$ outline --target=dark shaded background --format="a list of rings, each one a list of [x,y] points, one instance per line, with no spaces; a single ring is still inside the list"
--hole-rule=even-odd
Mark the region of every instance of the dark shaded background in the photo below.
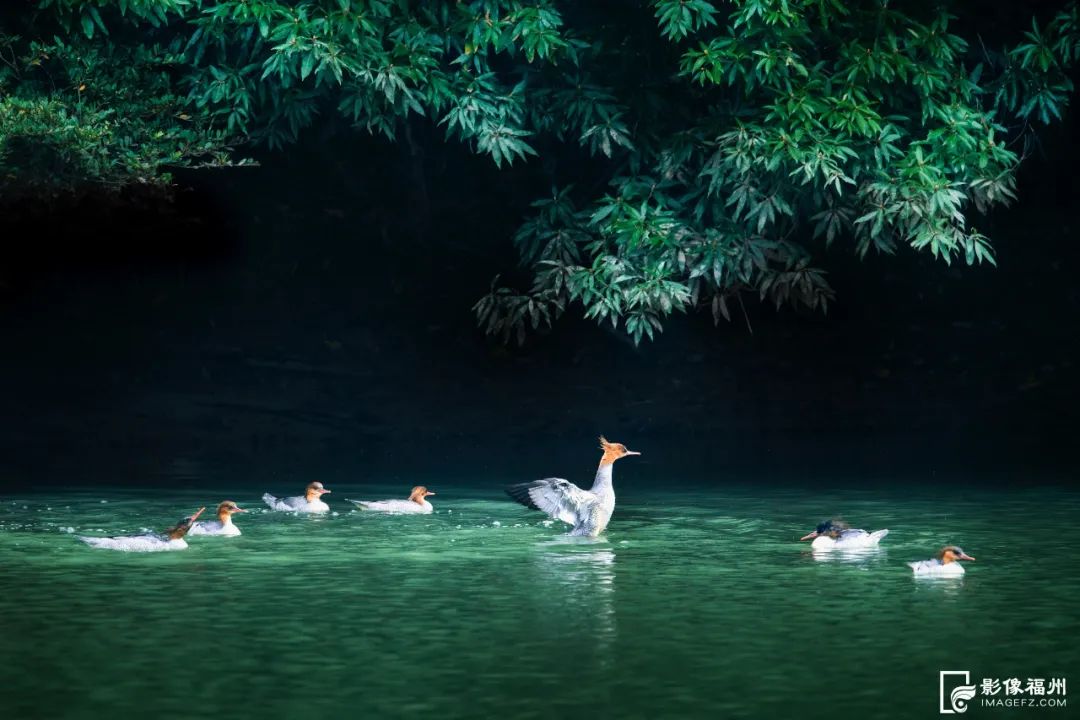
[[[598,432],[645,452],[637,479],[676,477],[720,482],[735,476],[799,483],[826,476],[884,483],[939,476],[1014,482],[1072,482],[1075,468],[1078,309],[1074,119],[1048,131],[1021,173],[1020,203],[978,223],[994,241],[1000,267],[950,267],[910,251],[858,261],[843,241],[819,253],[839,296],[826,318],[746,303],[753,334],[740,317],[715,329],[707,313],[673,318],[659,341],[635,349],[625,336],[571,316],[520,349],[502,347],[477,331],[470,308],[497,273],[524,283],[509,236],[553,178],[599,188],[602,174],[570,152],[501,172],[422,125],[414,125],[414,142],[394,145],[348,132],[329,121],[288,152],[262,157],[263,167],[180,175],[182,191],[172,204],[141,195],[112,200],[92,196],[58,207],[6,207],[0,217],[0,383],[5,411],[0,422],[0,484],[196,482],[229,473],[387,481],[408,474],[516,479],[555,473],[583,478],[591,474]]]

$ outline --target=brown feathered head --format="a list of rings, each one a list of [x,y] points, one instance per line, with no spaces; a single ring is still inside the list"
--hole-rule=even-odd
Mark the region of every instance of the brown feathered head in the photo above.
[[[408,500],[421,504],[422,504],[427,496],[432,496],[436,494],[423,486],[417,486],[412,489]]]
[[[939,551],[938,556],[942,563],[945,564],[960,560],[967,561],[974,561],[975,558],[966,554],[960,546],[946,546]]]
[[[632,451],[628,450],[625,445],[618,443],[612,443],[608,441],[601,435],[599,439],[600,444],[600,448],[604,453],[600,461],[601,466],[610,464],[623,457],[640,455],[640,452]]]
[[[329,490],[324,488],[323,483],[315,481],[310,483],[305,489],[305,495],[309,502],[320,497],[321,495],[332,492]]]
[[[173,527],[166,531],[167,537],[171,540],[178,540],[183,538],[190,530],[197,519],[205,509],[204,506],[191,516],[185,518],[180,521]]]
[[[217,509],[217,514],[219,517],[223,515],[231,515],[240,512],[247,512],[238,506],[236,502],[229,500],[227,500],[220,503]]]

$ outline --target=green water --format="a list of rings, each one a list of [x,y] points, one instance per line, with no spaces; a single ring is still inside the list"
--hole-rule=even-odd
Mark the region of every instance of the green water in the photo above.
[[[160,528],[198,507],[229,498],[257,510],[262,489],[288,494],[289,486],[195,492],[113,490],[28,492],[0,497],[0,711],[4,718],[64,718],[196,716],[282,718],[423,717],[708,717],[819,718],[936,717],[938,670],[970,669],[975,677],[1080,677],[1078,602],[1080,556],[1075,531],[1080,495],[1059,489],[979,490],[941,485],[927,488],[798,490],[745,487],[660,492],[623,488],[612,525],[600,540],[564,538],[563,528],[502,498],[495,483],[468,488],[417,478],[438,491],[434,516],[382,516],[349,511],[342,498],[400,496],[403,487],[333,487],[331,516],[306,518],[262,511],[238,517],[241,538],[194,537],[182,553],[131,554],[89,549],[75,535],[138,533],[144,527]],[[833,510],[862,528],[892,530],[877,553],[818,558],[794,540]],[[945,542],[959,543],[978,560],[959,581],[916,581],[903,562],[928,557]],[[1025,717],[1027,711],[972,707],[967,717]],[[1067,717],[1069,709],[1041,709],[1039,717]]]

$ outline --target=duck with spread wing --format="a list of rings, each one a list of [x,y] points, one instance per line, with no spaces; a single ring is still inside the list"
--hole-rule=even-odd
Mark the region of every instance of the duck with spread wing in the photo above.
[[[610,443],[601,435],[600,448],[603,453],[592,487],[587,491],[562,478],[549,478],[509,486],[506,491],[514,500],[527,507],[544,511],[551,517],[572,526],[570,535],[595,537],[605,530],[612,516],[615,504],[612,476],[613,462],[628,456],[638,456],[639,452],[629,450],[622,443]]]

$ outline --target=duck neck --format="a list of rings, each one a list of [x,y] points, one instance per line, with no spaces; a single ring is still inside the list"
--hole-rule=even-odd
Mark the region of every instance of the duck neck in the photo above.
[[[225,512],[218,512],[218,519],[223,526],[228,526],[232,524],[231,513]]]
[[[305,498],[308,503],[312,503],[317,502],[320,498],[320,494],[315,491],[308,491],[305,496]]]
[[[595,494],[613,494],[612,471],[614,465],[610,462],[604,462],[602,461],[597,471],[591,491]]]

